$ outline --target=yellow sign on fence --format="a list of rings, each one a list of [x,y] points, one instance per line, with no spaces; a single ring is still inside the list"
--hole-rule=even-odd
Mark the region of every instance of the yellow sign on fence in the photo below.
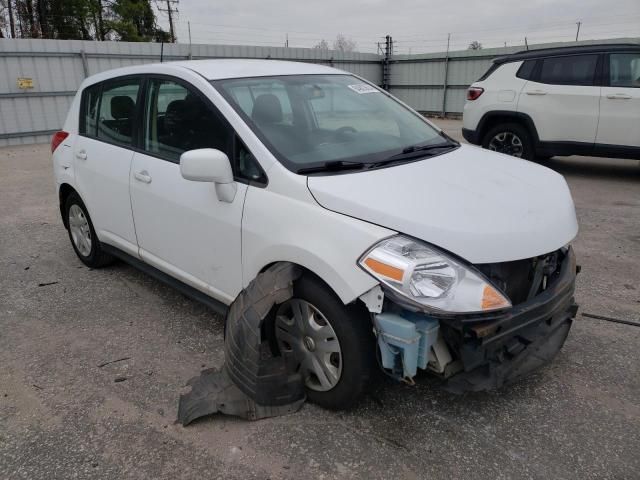
[[[33,79],[31,78],[18,78],[17,80],[17,84],[18,88],[23,89],[29,89],[34,88]]]

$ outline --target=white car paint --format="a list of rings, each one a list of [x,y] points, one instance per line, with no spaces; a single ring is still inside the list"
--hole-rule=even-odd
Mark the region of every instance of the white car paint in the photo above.
[[[225,303],[231,303],[242,288],[241,253],[241,230],[242,212],[247,186],[237,182],[238,190],[232,202],[223,202],[218,199],[214,183],[186,181],[180,174],[180,165],[161,160],[142,153],[135,153],[130,181],[131,189],[131,206],[136,227],[140,257],[155,267],[204,292]],[[150,179],[149,183],[135,179],[135,173],[146,172]]]
[[[288,261],[302,265],[318,275],[336,292],[343,302],[348,303],[379,283],[357,266],[357,261],[364,252],[380,240],[393,235],[396,231],[325,209],[314,200],[306,185],[306,177],[291,172],[277,163],[269,172],[269,184],[267,189],[250,188],[245,204],[243,223],[243,267],[245,284],[252,280],[265,266],[278,261]]]
[[[474,82],[472,86],[485,89],[480,97],[472,102],[466,101],[463,110],[463,128],[474,130],[477,126],[484,115],[489,112],[496,109],[505,110],[516,110],[518,95],[527,82],[515,76],[523,61],[508,63],[497,69],[487,80]]]
[[[595,141],[599,113],[600,95],[600,86],[555,85],[528,81],[520,95],[516,111],[528,114],[536,126],[540,141],[569,141],[591,143]]]
[[[130,183],[129,174],[134,152],[122,147],[103,143],[97,140],[77,135],[73,149],[73,161],[75,166],[76,180],[75,188],[79,193],[85,204],[93,221],[96,232],[100,238],[108,239],[113,244],[129,253],[136,252],[137,244],[129,194]]]
[[[640,147],[640,87],[608,87],[601,87],[599,126],[597,130],[596,143]]]
[[[361,255],[375,243],[400,231],[452,251],[472,262],[499,261],[528,257],[557,250],[572,239],[577,229],[572,202],[564,179],[549,170],[466,147],[425,161],[362,173],[309,178],[288,171],[274,156],[219,93],[208,82],[213,79],[255,76],[306,74],[346,74],[328,67],[294,62],[235,60],[211,60],[136,66],[101,73],[83,81],[63,128],[70,135],[53,155],[56,182],[76,189],[84,200],[100,240],[125,251],[228,305],[266,265],[279,261],[291,261],[306,267],[325,281],[346,304],[379,284],[356,264]],[[270,180],[264,189],[240,183],[231,203],[219,200],[213,183],[190,182],[181,177],[178,166],[141,153],[78,136],[79,94],[89,85],[125,74],[166,74],[188,81],[216,106],[257,159]],[[81,158],[84,149],[88,158]]]
[[[335,176],[309,177],[309,189],[319,203],[328,209],[384,226],[427,241],[474,263],[486,263],[517,260],[543,254],[568,243],[576,236],[578,228],[572,199],[564,178],[548,168],[504,155],[492,153],[477,147],[464,145],[450,153],[407,164],[365,172]]]

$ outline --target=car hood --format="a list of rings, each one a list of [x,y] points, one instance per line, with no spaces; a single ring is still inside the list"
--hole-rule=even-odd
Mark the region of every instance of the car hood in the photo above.
[[[373,170],[346,174],[308,177],[308,187],[318,203],[327,209],[383,226],[425,241],[451,252],[473,263],[490,263],[516,260],[549,253],[567,244],[576,236],[578,228],[573,201],[565,180],[560,174],[538,164],[464,145],[452,152],[406,164]]]

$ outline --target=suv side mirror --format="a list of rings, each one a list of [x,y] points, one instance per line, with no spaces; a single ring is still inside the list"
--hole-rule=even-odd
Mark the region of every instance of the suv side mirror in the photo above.
[[[226,154],[220,150],[208,148],[186,151],[180,157],[180,171],[183,178],[190,181],[207,182],[214,182],[216,187],[216,192],[220,201],[231,203],[234,199],[237,188],[234,178],[230,162]]]

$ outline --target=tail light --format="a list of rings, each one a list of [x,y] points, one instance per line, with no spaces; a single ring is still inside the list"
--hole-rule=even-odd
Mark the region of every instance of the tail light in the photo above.
[[[475,100],[481,96],[484,91],[484,89],[479,87],[470,87],[467,91],[467,100],[471,101]]]
[[[52,136],[51,143],[51,152],[53,153],[57,148],[69,135],[69,133],[65,131],[58,131]]]

